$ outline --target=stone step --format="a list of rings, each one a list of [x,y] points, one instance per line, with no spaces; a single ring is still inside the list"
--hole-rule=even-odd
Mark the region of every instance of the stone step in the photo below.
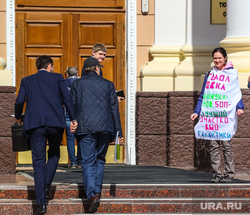
[[[233,213],[231,214],[248,213],[250,210],[250,184],[194,184],[190,185],[186,184],[134,184],[126,185],[104,184],[103,189],[101,203],[97,213],[126,214],[152,214],[189,213],[193,214],[216,213]],[[48,214],[78,214],[85,213],[88,206],[82,186],[75,184],[53,184],[51,188],[50,199],[48,202]],[[0,185],[0,215],[14,214],[27,215],[32,214],[36,210],[35,191],[34,185],[12,185]]]
[[[247,213],[250,211],[249,202],[250,199],[228,198],[192,198],[133,198],[103,198],[98,209],[97,213],[104,214],[108,213],[113,214],[168,214],[172,213],[177,214],[183,214],[187,213],[194,214],[217,214],[221,213],[234,214]],[[84,213],[87,208],[87,201],[78,198],[76,199],[61,199],[49,200],[47,208],[47,215],[64,214],[79,214]],[[31,200],[19,199],[12,200],[8,199],[0,199],[0,215],[7,215],[13,214],[18,215],[26,215],[33,214],[36,209],[36,202]]]
[[[119,185],[107,185],[103,185],[102,198],[250,198],[250,184],[199,184],[195,185],[181,184],[153,184]],[[35,190],[34,185],[24,186],[17,185],[19,186],[0,185],[0,199],[22,199],[35,200]],[[50,194],[50,199],[57,199],[80,198],[85,198],[84,191],[82,185],[72,184],[52,184]]]

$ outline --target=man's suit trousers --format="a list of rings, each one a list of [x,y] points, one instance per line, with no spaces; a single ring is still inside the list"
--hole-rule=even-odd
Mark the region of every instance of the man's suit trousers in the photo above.
[[[62,140],[62,136],[65,128],[51,127],[38,127],[40,128],[33,129],[30,133],[30,137],[32,154],[32,158],[34,173],[34,177],[36,193],[37,204],[38,206],[46,204],[46,200],[45,195],[46,186],[51,184],[57,168],[60,156],[60,145]],[[49,145],[48,156],[48,160],[46,165],[46,149],[47,139]]]

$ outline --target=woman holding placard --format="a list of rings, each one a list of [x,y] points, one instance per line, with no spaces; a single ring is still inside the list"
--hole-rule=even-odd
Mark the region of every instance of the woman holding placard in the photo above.
[[[234,154],[231,140],[237,129],[237,116],[243,114],[244,106],[238,80],[238,70],[233,68],[232,62],[227,62],[227,54],[225,49],[221,47],[213,49],[212,56],[215,67],[210,71],[206,73],[201,93],[194,112],[191,116],[191,120],[195,120],[199,115],[199,120],[195,127],[195,135],[197,139],[201,139],[210,140],[209,148],[211,164],[213,171],[213,177],[211,181],[215,183],[222,182],[231,183],[235,174],[234,165]],[[220,154],[220,147],[222,147],[224,158],[224,163],[225,167],[224,172],[221,171],[220,166],[221,161]]]

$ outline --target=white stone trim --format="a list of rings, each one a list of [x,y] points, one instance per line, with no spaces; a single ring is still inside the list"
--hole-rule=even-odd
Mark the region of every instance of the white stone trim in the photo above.
[[[16,75],[15,64],[16,60],[15,55],[15,0],[6,0],[6,35],[7,45],[6,43],[7,49],[7,70],[13,71],[12,72],[12,86],[15,86],[16,82]]]
[[[136,119],[136,88],[137,90],[136,81],[137,59],[137,10],[136,5],[137,7],[137,1],[133,0],[127,0],[127,11],[126,16],[127,26],[126,41],[127,53],[126,51],[127,67],[126,69],[127,73],[126,82],[127,86],[126,107],[126,134],[125,157],[125,163],[132,165],[136,165],[136,133],[135,129],[136,127],[135,123]]]

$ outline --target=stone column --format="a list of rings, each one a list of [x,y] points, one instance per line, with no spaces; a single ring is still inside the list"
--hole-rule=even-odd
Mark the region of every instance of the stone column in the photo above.
[[[239,1],[235,0],[227,0],[227,24],[226,37],[219,44],[226,49],[228,54],[228,58],[234,63],[234,67],[238,69],[238,73],[240,85],[241,88],[247,88],[247,81],[250,74],[250,21],[249,23],[250,17],[250,0],[243,0]]]
[[[185,12],[186,0],[177,0],[173,1],[165,0],[155,0],[155,42],[154,47],[150,48],[149,53],[154,59],[148,63],[142,68],[140,72],[141,80],[141,91],[174,91],[174,68],[179,64],[180,60],[180,51],[185,42]]]
[[[151,48],[149,52],[154,59],[141,69],[142,91],[186,91],[201,90],[201,75],[208,71],[212,61],[211,52],[225,36],[226,29],[226,25],[214,25],[210,24],[210,1],[206,0],[155,0],[155,45]]]
[[[226,25],[212,25],[210,22],[210,1],[204,0],[187,0],[187,4],[186,9],[187,12],[186,17],[186,42],[182,49],[183,56],[184,60],[175,68],[175,91],[187,91],[200,90],[202,85],[201,75],[205,74],[210,68],[212,61],[211,53],[214,48],[219,45],[219,41],[225,37]]]

